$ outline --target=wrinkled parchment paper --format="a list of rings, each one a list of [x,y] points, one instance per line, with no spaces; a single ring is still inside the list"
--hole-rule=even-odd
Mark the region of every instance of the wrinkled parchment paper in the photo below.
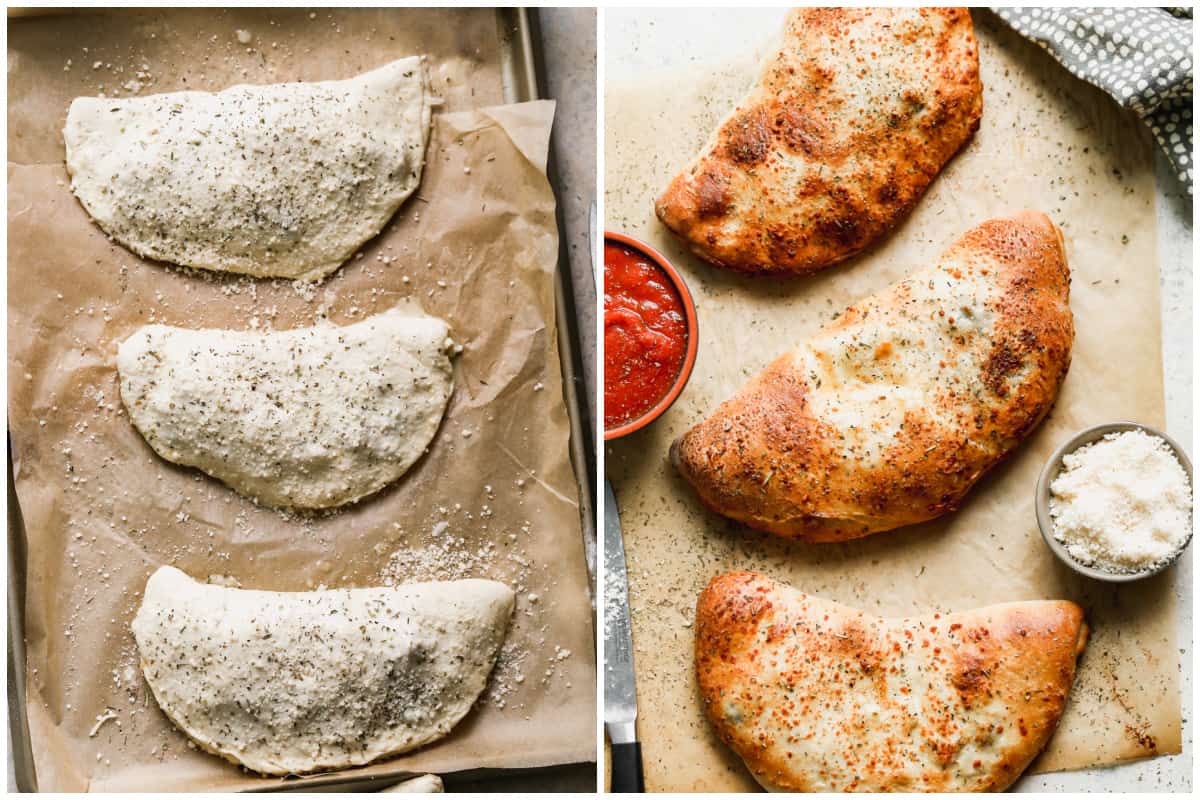
[[[519,591],[505,650],[486,696],[448,737],[419,751],[335,778],[545,765],[594,759],[594,660],[590,606],[555,333],[553,274],[558,254],[553,195],[545,175],[553,102],[502,106],[494,11],[369,10],[365,11],[206,10],[9,22],[9,416],[17,490],[28,536],[26,627],[29,718],[39,786],[44,790],[227,790],[279,786],[189,746],[158,709],[140,675],[129,625],[149,573],[171,562],[199,579],[221,575],[248,588],[292,590],[471,576],[503,580]],[[69,99],[151,76],[142,93],[189,87],[215,89],[235,83],[346,77],[416,51],[428,54],[433,85],[446,103],[436,114],[422,184],[381,236],[312,292],[290,283],[212,276],[144,261],[104,237],[69,191],[60,132]],[[443,317],[466,350],[456,359],[454,396],[431,449],[400,482],[353,507],[325,515],[290,516],[257,507],[209,477],[158,459],[130,424],[120,405],[114,360],[118,342],[150,320],[189,327],[288,328],[329,320],[343,325],[400,304]],[[90,734],[107,708],[116,716]],[[237,29],[251,33],[249,45],[237,41]]]
[[[1033,770],[1047,771],[1105,764],[1180,749],[1180,713],[1174,603],[1167,575],[1121,587],[1090,582],[1059,565],[1041,540],[1032,506],[1039,469],[1056,446],[1082,427],[1122,418],[1161,426],[1164,416],[1152,150],[1136,120],[1121,116],[1109,99],[1060,70],[1046,55],[985,15],[976,15],[985,95],[982,130],[937,180],[906,223],[876,250],[810,279],[779,281],[736,278],[690,257],[653,215],[652,199],[698,150],[723,115],[741,98],[767,48],[679,73],[648,76],[636,87],[610,87],[606,95],[606,227],[646,239],[682,270],[697,301],[701,342],[694,374],[677,404],[657,424],[607,446],[607,472],[616,489],[628,555],[639,703],[639,724],[648,790],[738,791],[757,787],[737,757],[719,742],[702,715],[694,680],[692,652],[694,601],[712,576],[735,569],[756,569],[819,596],[889,617],[955,610],[1020,599],[1069,598],[1083,605],[1094,631],[1058,732]],[[1042,209],[1064,230],[1072,272],[1071,301],[1077,332],[1070,372],[1050,417],[1013,456],[977,485],[960,511],[940,520],[844,544],[803,545],[756,533],[705,511],[667,461],[668,445],[779,355],[856,299],[877,291],[928,263],[970,226],[1023,207]]]

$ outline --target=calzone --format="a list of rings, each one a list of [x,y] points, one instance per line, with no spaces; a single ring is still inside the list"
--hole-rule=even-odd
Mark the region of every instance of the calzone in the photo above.
[[[1035,429],[1052,405],[1068,369],[1074,332],[1069,300],[1069,273],[1061,234],[1044,214],[1027,210],[1009,218],[990,220],[967,232],[928,267],[858,303],[782,357],[678,440],[672,451],[679,469],[709,508],[759,529],[807,541],[840,541],[929,520],[956,509],[972,486]]]
[[[174,567],[162,566],[151,576],[132,626],[144,675],[160,708],[178,728],[204,749],[262,774],[279,775],[356,766],[419,747],[444,736],[466,715],[483,690],[505,636],[515,593],[502,583],[486,580],[416,583],[392,587],[290,592],[246,590],[199,583]]]
[[[268,277],[314,280],[330,273],[379,231],[420,182],[431,117],[430,102],[422,60],[414,55],[347,80],[232,87],[216,93],[187,91],[128,98],[80,97],[71,103],[65,126],[66,162],[73,190],[85,209],[108,235],[141,256],[190,267]]]
[[[256,501],[270,506],[314,509],[344,505],[374,493],[404,474],[421,456],[437,432],[452,390],[451,342],[445,321],[395,309],[344,327],[329,325],[272,332],[187,329],[158,324],[142,327],[120,345],[117,358],[122,401],[134,425],[157,453],[171,462],[199,468]]]
[[[978,48],[969,11],[964,8],[889,8],[805,8],[792,11],[785,22],[781,43],[765,59],[756,85],[715,131],[702,153],[671,182],[656,202],[657,216],[696,253],[718,266],[750,273],[801,274],[816,272],[853,256],[889,232],[913,207],[942,168],[978,128],[982,111]]]
[[[1044,748],[1063,713],[1088,633],[1080,607],[1067,601],[1016,602],[955,613],[886,619],[808,595],[749,571],[716,576],[699,598],[696,621],[696,669],[704,711],[722,740],[741,757],[757,781],[769,790],[801,792],[1000,792],[1009,786]]]

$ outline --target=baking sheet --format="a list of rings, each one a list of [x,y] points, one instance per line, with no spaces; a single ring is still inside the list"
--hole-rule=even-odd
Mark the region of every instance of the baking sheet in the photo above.
[[[645,76],[635,85],[611,85],[606,93],[606,227],[646,239],[683,271],[697,302],[701,342],[694,374],[676,406],[648,430],[606,445],[606,470],[617,491],[628,554],[642,745],[648,791],[736,791],[757,788],[738,758],[718,741],[701,714],[694,680],[692,656],[694,601],[712,575],[734,569],[757,569],[809,592],[887,616],[955,610],[1020,599],[1070,598],[1085,607],[1094,632],[1058,731],[1033,771],[1047,771],[1107,764],[1180,749],[1179,660],[1175,644],[1175,604],[1167,575],[1122,587],[1093,584],[1058,565],[1039,537],[1033,509],[1034,488],[1040,467],[1056,446],[1081,427],[1114,419],[1134,419],[1158,426],[1164,419],[1152,145],[1136,121],[1121,115],[1107,97],[1064,73],[1050,58],[985,13],[976,15],[985,90],[983,128],[932,187],[909,220],[875,251],[810,279],[775,281],[734,277],[690,257],[653,217],[652,199],[694,154],[753,79],[769,40],[753,53],[729,53],[702,68]],[[843,544],[808,546],[756,533],[705,511],[667,462],[668,444],[778,356],[857,298],[879,290],[927,263],[970,226],[1023,207],[1041,208],[1064,229],[1073,276],[1071,300],[1077,331],[1070,374],[1049,418],[1017,452],[977,486],[958,513],[934,522]]]
[[[502,101],[496,14],[490,10],[271,10],[174,11],[11,22],[9,43],[9,418],[17,490],[28,538],[26,620],[30,730],[40,790],[262,789],[280,785],[192,749],[158,710],[136,668],[136,652],[127,627],[147,576],[159,563],[172,563],[199,577],[227,576],[247,587],[289,590],[469,576],[503,579],[520,592],[507,644],[484,700],[446,739],[410,755],[309,782],[484,767],[527,767],[594,759],[594,662],[576,483],[568,453],[568,427],[557,351],[553,277],[558,254],[553,195],[544,173],[554,104],[543,102],[470,110]],[[105,239],[69,192],[59,131],[71,97],[132,85],[121,94],[285,80],[346,77],[415,51],[428,54],[433,87],[446,103],[436,114],[422,185],[382,235],[330,279],[316,287],[215,276],[148,263]],[[447,319],[465,351],[456,361],[456,388],[445,420],[428,453],[401,481],[374,498],[337,513],[289,516],[255,506],[202,474],[167,464],[152,453],[121,412],[113,361],[118,342],[148,320],[192,327],[287,328],[327,319],[343,324],[406,303]],[[88,735],[107,707],[117,716]]]

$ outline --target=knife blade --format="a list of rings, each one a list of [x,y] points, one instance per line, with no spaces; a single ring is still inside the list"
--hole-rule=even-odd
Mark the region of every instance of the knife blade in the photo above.
[[[600,274],[596,269],[596,257],[598,253],[596,248],[598,225],[597,208],[594,202],[590,205],[589,214],[589,252],[591,263],[594,282],[597,293],[601,294],[601,285]]]
[[[612,745],[612,792],[644,792],[641,754],[636,731],[637,707],[635,673],[628,594],[628,583],[624,547],[615,496],[610,482],[605,479],[604,575],[604,722]]]

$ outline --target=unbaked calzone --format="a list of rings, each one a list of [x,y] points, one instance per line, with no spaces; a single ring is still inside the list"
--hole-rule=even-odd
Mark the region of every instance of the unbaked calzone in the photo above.
[[[404,58],[348,80],[233,87],[216,93],[187,91],[128,98],[80,97],[71,103],[65,126],[66,162],[76,196],[104,232],[139,255],[186,266],[255,276],[313,280],[331,273],[366,241],[378,233],[420,182],[431,117],[430,98],[420,57]]]
[[[200,583],[173,567],[163,566],[151,576],[132,626],[145,676],[161,709],[179,728],[204,749],[262,774],[279,775],[356,766],[419,747],[444,736],[465,716],[484,689],[502,643],[514,603],[514,592],[502,583],[486,580],[418,583],[389,587],[298,592],[244,590]]]
[[[328,325],[273,332],[187,329],[158,324],[142,327],[120,345],[117,361],[122,399],[133,423],[156,453],[172,462],[199,468],[256,501],[275,507],[326,508],[348,504],[373,493],[400,477],[420,458],[438,429],[452,390],[451,342],[445,321],[394,309],[344,327]]]

